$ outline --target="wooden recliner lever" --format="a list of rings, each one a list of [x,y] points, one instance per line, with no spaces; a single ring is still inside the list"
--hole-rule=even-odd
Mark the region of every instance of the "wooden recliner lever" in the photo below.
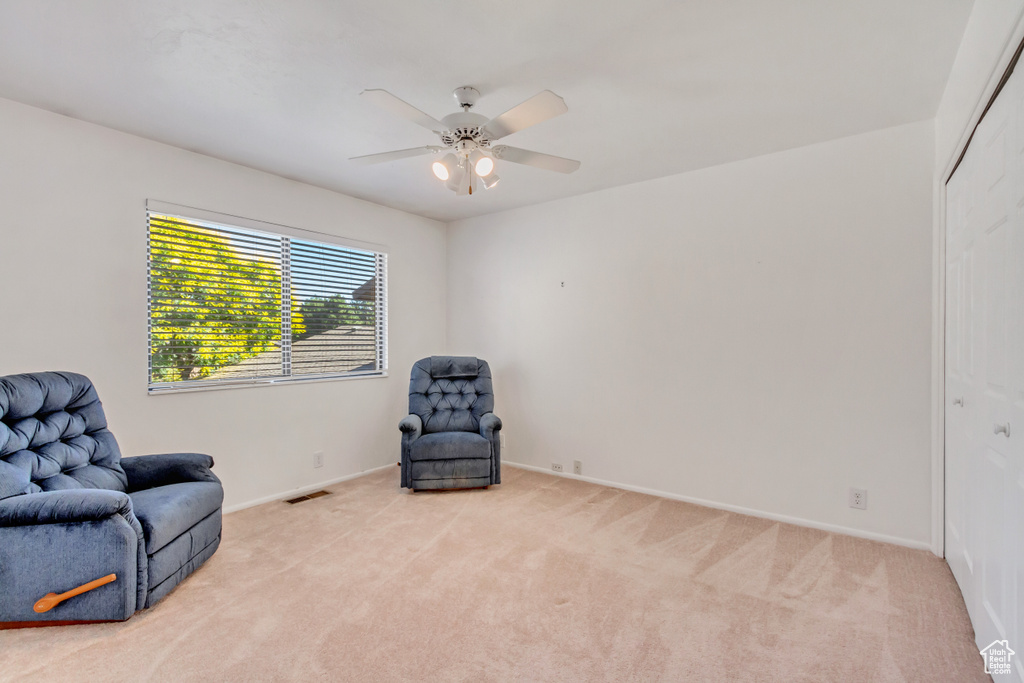
[[[60,594],[48,593],[34,604],[33,609],[36,613],[44,613],[52,609],[65,600],[71,598],[112,582],[116,580],[116,574],[110,574],[103,577],[79,586],[75,588]]]

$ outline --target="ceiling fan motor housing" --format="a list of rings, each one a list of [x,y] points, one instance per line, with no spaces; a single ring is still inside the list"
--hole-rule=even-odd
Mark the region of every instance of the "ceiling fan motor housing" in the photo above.
[[[460,153],[467,154],[475,149],[488,147],[491,141],[483,131],[481,127],[488,122],[487,117],[466,111],[447,115],[441,121],[447,129],[439,133],[440,138],[444,145],[453,149]]]

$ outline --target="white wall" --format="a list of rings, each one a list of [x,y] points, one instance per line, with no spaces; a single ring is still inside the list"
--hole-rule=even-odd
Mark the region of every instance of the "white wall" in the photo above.
[[[496,411],[505,423],[507,460],[546,468],[580,458],[589,477],[925,547],[930,535],[930,359],[933,124],[927,121],[652,181],[450,224],[448,231],[448,350],[487,358],[495,374]],[[846,503],[851,485],[869,490],[868,511],[851,510]]]
[[[407,413],[408,368],[419,357],[443,351],[445,340],[445,226],[440,223],[5,100],[0,100],[0,266],[3,276],[0,297],[0,374],[56,369],[79,371],[93,378],[124,455],[191,450],[213,454],[229,507],[395,462],[399,456],[398,420]],[[389,246],[390,377],[155,396],[147,395],[146,244],[145,199],[152,198],[382,244]],[[325,451],[325,467],[313,470],[311,453]]]

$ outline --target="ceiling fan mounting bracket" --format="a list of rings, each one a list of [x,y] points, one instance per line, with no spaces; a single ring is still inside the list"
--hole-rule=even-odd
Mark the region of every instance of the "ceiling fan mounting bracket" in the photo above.
[[[481,95],[478,90],[470,86],[463,86],[453,90],[453,95],[458,105],[463,111],[467,111],[475,105]]]

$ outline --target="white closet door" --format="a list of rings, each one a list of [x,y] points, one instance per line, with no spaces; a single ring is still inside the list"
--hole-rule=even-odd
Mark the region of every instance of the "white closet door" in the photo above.
[[[1024,556],[1020,539],[1024,532],[1024,64],[1011,77],[976,132],[960,166],[947,185],[946,340],[946,557],[963,593],[980,647],[1005,638],[1020,654],[1013,659],[1015,677],[1024,682]]]

